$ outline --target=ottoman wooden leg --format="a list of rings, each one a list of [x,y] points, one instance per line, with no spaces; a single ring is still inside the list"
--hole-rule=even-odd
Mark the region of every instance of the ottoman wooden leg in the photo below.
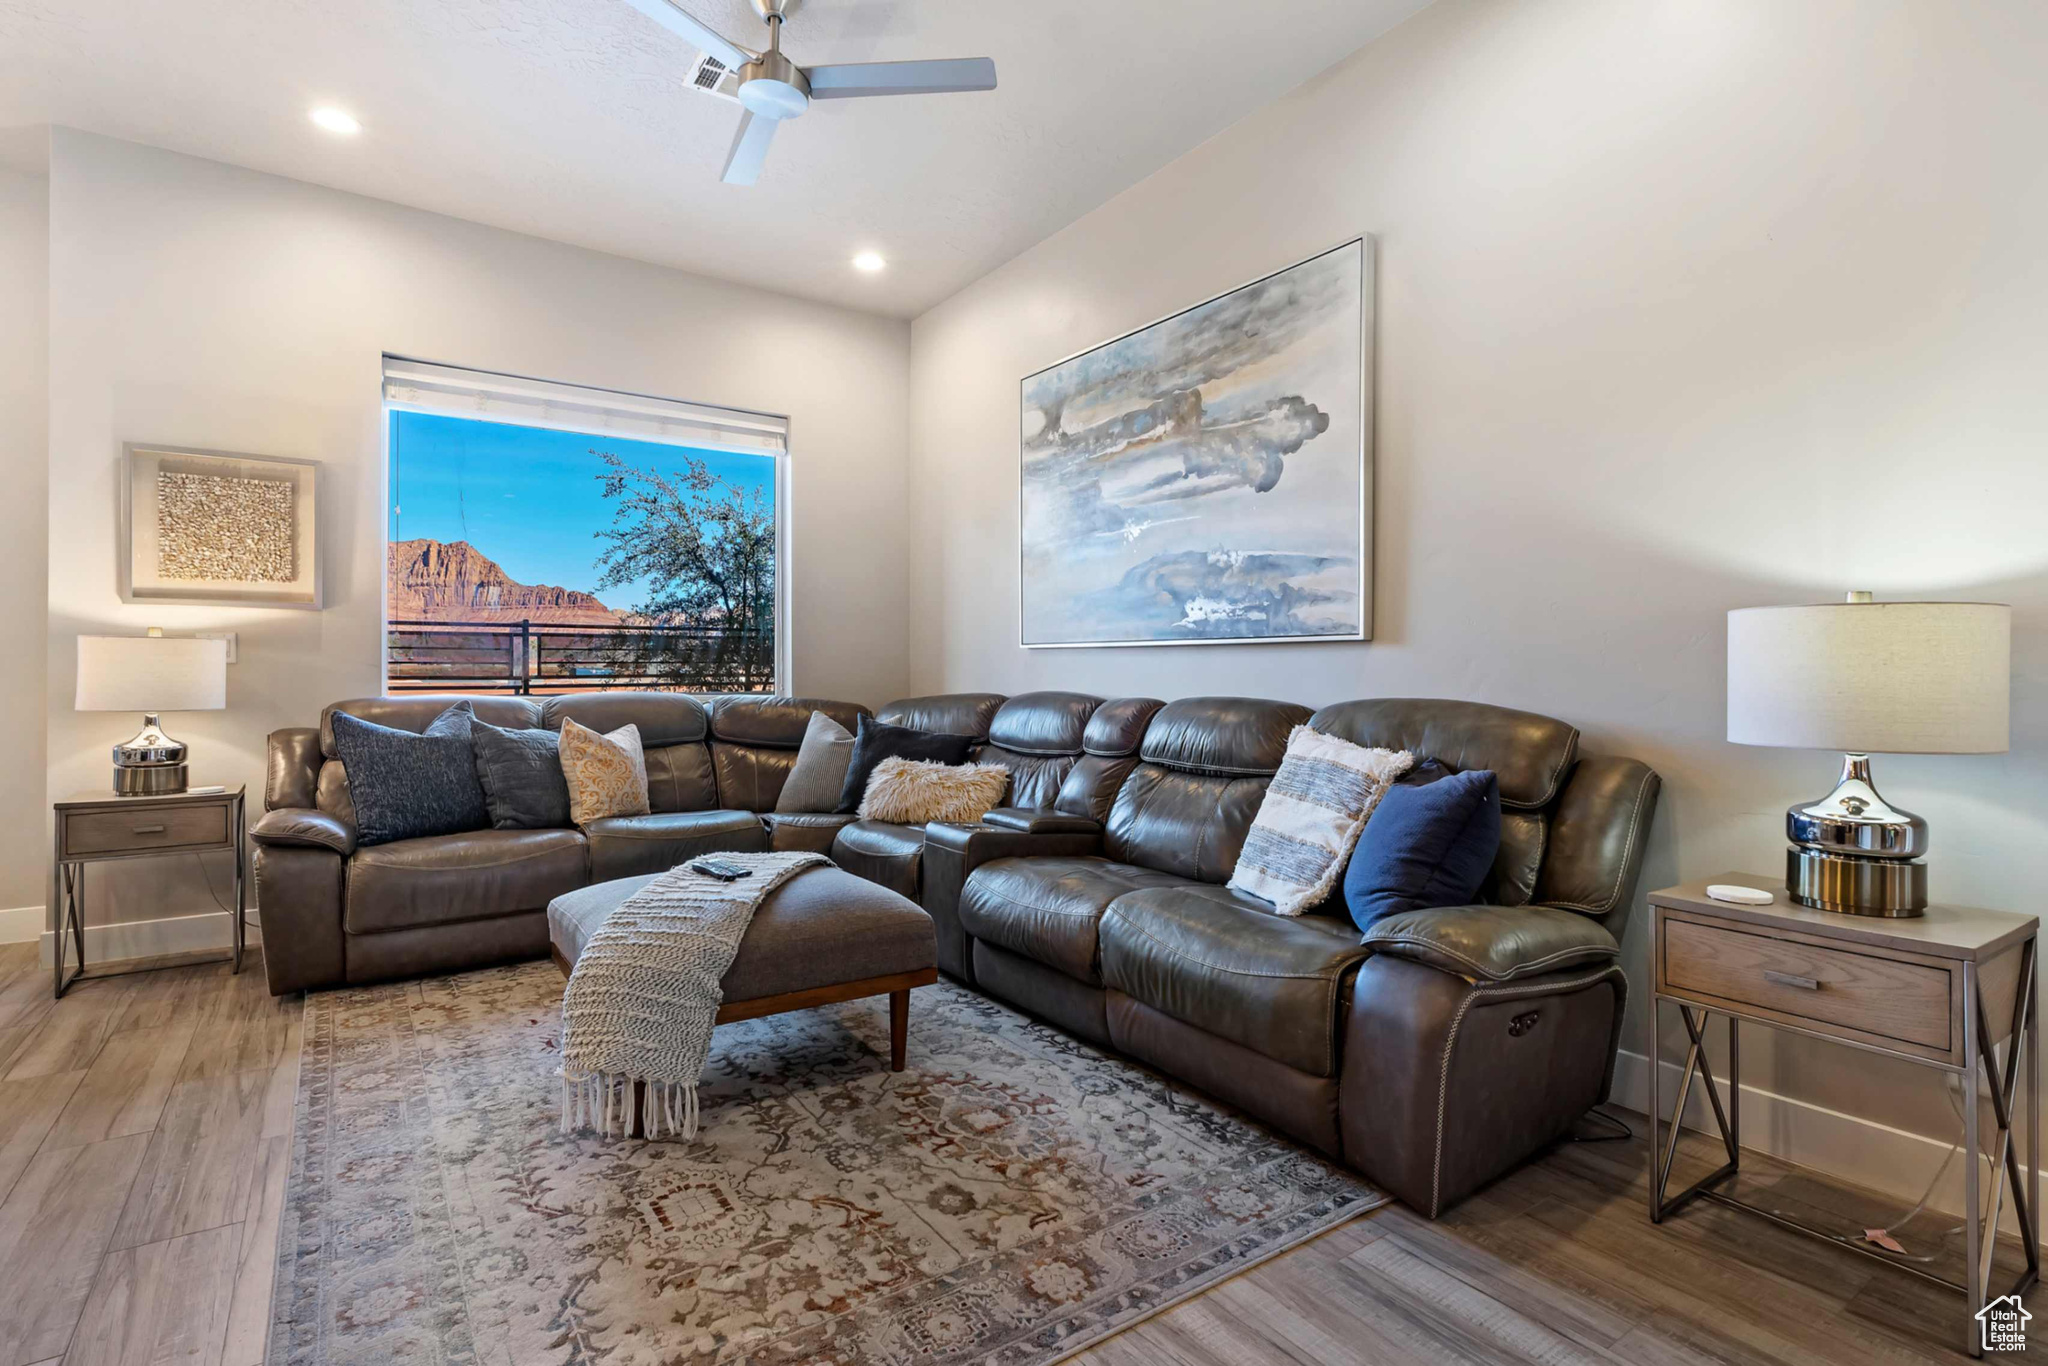
[[[891,1068],[894,1072],[904,1071],[906,1064],[907,1031],[910,994],[908,988],[890,992]]]

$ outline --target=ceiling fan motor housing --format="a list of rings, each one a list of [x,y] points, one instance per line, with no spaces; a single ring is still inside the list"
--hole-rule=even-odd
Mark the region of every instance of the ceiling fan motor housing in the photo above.
[[[803,71],[777,50],[772,49],[740,69],[740,83],[737,96],[742,105],[760,117],[780,120],[795,118],[805,112],[810,102],[810,84]]]

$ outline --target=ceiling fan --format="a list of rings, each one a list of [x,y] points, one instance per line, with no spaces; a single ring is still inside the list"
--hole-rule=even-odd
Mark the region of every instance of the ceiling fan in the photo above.
[[[757,53],[727,40],[671,0],[627,0],[628,4],[694,44],[738,74],[737,98],[745,109],[724,168],[723,181],[733,185],[755,184],[779,122],[801,117],[813,100],[908,94],[994,90],[997,80],[993,60],[981,58],[880,62],[799,67],[780,52],[781,27],[801,0],[752,0],[770,30],[767,50]]]

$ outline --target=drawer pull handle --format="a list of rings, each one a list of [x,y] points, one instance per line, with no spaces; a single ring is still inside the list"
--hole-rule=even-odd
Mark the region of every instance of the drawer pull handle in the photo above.
[[[165,833],[166,827],[160,823],[156,825],[138,826],[134,828],[134,833],[138,835],[158,834]]]
[[[1817,991],[1821,985],[1819,979],[1771,970],[1763,970],[1763,976],[1767,981],[1784,986],[1813,991]]]

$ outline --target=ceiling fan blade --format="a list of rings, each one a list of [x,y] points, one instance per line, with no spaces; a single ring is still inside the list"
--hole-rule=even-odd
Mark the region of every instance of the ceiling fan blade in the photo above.
[[[983,91],[997,88],[995,63],[987,58],[973,58],[828,65],[805,68],[813,100],[908,94]]]
[[[742,116],[722,177],[725,183],[737,185],[752,185],[756,183],[779,122],[745,111]]]
[[[712,56],[732,70],[755,60],[756,55],[724,38],[671,0],[624,0],[629,5]]]

